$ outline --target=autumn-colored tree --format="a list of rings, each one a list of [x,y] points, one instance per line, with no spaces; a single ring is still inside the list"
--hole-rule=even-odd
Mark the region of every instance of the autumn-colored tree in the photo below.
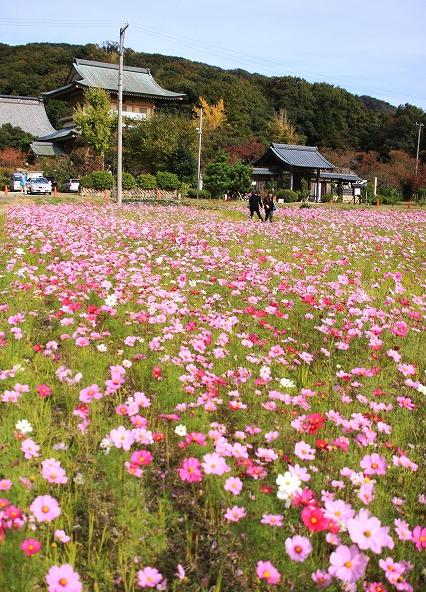
[[[286,109],[281,109],[276,113],[274,114],[267,127],[267,131],[269,136],[273,142],[288,144],[303,144],[306,139],[302,134],[298,133],[294,125],[290,122]]]
[[[266,145],[259,141],[255,139],[244,143],[245,144],[230,146],[226,147],[226,151],[229,155],[229,159],[231,163],[239,161],[248,164],[255,162],[264,153],[266,149]]]
[[[212,132],[220,128],[224,123],[226,119],[224,100],[220,99],[217,104],[209,104],[203,97],[199,97],[199,105],[203,110],[203,132]],[[199,107],[193,107],[194,121],[198,121],[199,111]]]
[[[21,168],[25,166],[25,153],[22,152],[14,148],[5,148],[0,151],[0,168],[13,169]]]

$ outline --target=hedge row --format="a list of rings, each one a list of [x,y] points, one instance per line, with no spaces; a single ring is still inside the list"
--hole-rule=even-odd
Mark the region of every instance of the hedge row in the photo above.
[[[131,190],[137,187],[141,189],[148,190],[157,188],[170,191],[181,189],[182,184],[177,175],[169,172],[158,172],[156,176],[149,174],[142,174],[135,178],[130,172],[124,172],[122,176],[122,188],[125,190]],[[107,171],[94,171],[81,178],[81,183],[82,187],[99,190],[113,189],[115,183],[115,179],[111,173]]]

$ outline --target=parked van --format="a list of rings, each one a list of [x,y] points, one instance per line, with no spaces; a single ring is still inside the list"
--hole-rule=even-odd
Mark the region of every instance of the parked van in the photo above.
[[[21,181],[23,175],[20,173],[15,172],[11,174],[9,185],[10,191],[20,191],[22,190]]]

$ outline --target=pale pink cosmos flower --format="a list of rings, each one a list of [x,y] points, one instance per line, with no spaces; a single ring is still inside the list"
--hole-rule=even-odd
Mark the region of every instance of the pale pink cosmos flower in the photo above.
[[[366,475],[374,475],[372,474],[382,475],[386,474],[388,466],[385,458],[376,453],[372,453],[374,454],[364,456],[360,463],[360,465]]]
[[[58,529],[54,531],[54,539],[64,544],[68,543],[71,539],[65,532],[64,530]]]
[[[61,509],[56,499],[48,495],[43,495],[35,498],[30,506],[30,511],[34,516],[37,522],[50,522],[57,518],[61,513]]]
[[[277,515],[271,514],[263,514],[263,516],[261,520],[261,523],[267,525],[275,527],[282,527],[283,525],[283,516],[278,514]]]
[[[361,553],[356,545],[349,547],[345,545],[340,545],[330,556],[330,561],[329,574],[345,582],[355,582],[364,576],[365,570],[368,562],[368,558],[365,554]]]
[[[126,451],[129,451],[131,446],[135,441],[135,435],[132,431],[126,430],[125,426],[120,426],[117,428],[110,431],[109,437],[113,445],[117,448],[121,448]]]
[[[400,563],[396,563],[390,556],[385,559],[380,559],[379,564],[380,568],[385,572],[385,575],[391,584],[395,585],[399,581],[400,577],[405,571],[404,566]]]
[[[0,491],[8,491],[12,486],[12,481],[8,479],[0,479]]]
[[[409,524],[405,521],[401,519],[395,519],[394,522],[395,527],[395,531],[400,541],[401,540],[405,540],[409,541],[412,540],[412,532],[409,527]]]
[[[302,440],[295,444],[294,454],[297,456],[302,460],[314,460],[315,458],[315,449],[314,449],[308,444]]]
[[[79,400],[86,403],[90,403],[93,399],[101,399],[103,395],[98,385],[96,384],[92,384],[92,385],[80,390]]]
[[[24,440],[23,440],[21,444],[21,450],[24,454],[25,459],[29,459],[40,456],[39,452],[40,448],[40,446],[35,443],[32,439],[28,438]]]
[[[143,588],[154,588],[163,581],[163,577],[161,573],[155,568],[148,566],[137,572],[138,587]]]
[[[65,484],[69,481],[65,471],[61,466],[61,463],[55,459],[45,459],[42,463],[42,469],[41,473],[43,478],[50,483],[59,484]]]
[[[394,543],[392,539],[389,535],[389,527],[385,527],[381,525],[380,520],[376,517],[372,516],[368,510],[361,509],[354,519],[352,518],[347,521],[347,528],[352,541],[357,544],[360,549],[365,550],[369,549],[375,553],[380,554],[385,547],[393,549]]]
[[[230,522],[238,522],[247,515],[244,507],[236,506],[231,507],[233,508],[227,508],[227,509],[224,515],[225,519],[229,521]]]
[[[332,578],[330,574],[327,572],[319,569],[312,573],[311,577],[315,584],[321,588],[324,588],[329,586],[331,582]]]
[[[347,521],[355,516],[355,512],[350,504],[338,499],[339,500],[327,500],[324,505],[324,514],[326,518],[336,521],[336,522],[346,524]]]
[[[82,592],[83,588],[79,574],[75,572],[70,564],[65,564],[60,566],[52,566],[45,577],[46,582],[48,586],[48,592]]]
[[[243,487],[243,482],[237,477],[230,477],[226,479],[224,487],[225,491],[227,491],[231,493],[236,496],[239,495]]]
[[[297,535],[290,538],[289,536],[285,541],[285,547],[287,554],[290,558],[292,560],[296,562],[303,562],[308,557],[312,550],[312,546],[310,540],[306,537]]]
[[[270,585],[275,585],[280,582],[281,576],[279,572],[270,561],[258,561],[256,567],[256,573],[259,578],[264,580]]]
[[[206,474],[221,475],[225,473],[230,472],[231,469],[223,457],[216,453],[211,453],[203,456],[203,461],[202,465],[203,469]]]

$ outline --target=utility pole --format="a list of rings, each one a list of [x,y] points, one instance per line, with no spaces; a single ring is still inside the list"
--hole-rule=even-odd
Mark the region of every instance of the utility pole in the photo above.
[[[199,127],[197,128],[198,136],[198,157],[197,180],[197,187],[196,196],[198,200],[199,195],[199,191],[201,188],[201,158],[202,136],[203,111],[201,106],[199,116]]]
[[[126,22],[125,26],[120,29],[119,54],[118,86],[118,110],[117,133],[117,182],[116,201],[117,205],[122,205],[122,112],[123,90],[123,74],[124,52],[124,44],[125,32],[129,25]]]
[[[417,148],[416,159],[415,176],[417,177],[418,172],[419,156],[420,145],[421,133],[422,128],[425,125],[421,122],[416,122],[415,126],[418,126],[418,131]]]

